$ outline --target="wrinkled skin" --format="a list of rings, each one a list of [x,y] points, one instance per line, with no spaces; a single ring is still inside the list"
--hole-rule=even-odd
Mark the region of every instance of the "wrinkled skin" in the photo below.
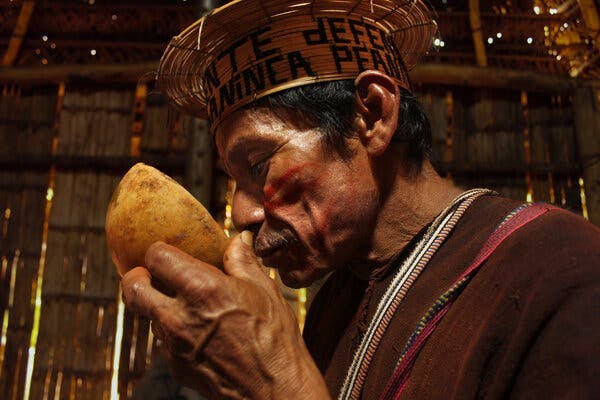
[[[264,274],[261,264],[253,253],[252,246],[244,243],[239,235],[231,241],[224,259],[224,272],[193,258],[171,246],[160,242],[151,246],[146,255],[146,268],[136,268],[127,273],[122,281],[126,306],[152,318],[154,334],[164,343],[173,373],[183,384],[196,389],[210,398],[242,399],[305,398],[326,399],[328,395],[321,378],[303,344],[294,315],[275,283]],[[151,286],[151,276],[170,288],[179,288],[175,297],[166,296]],[[243,232],[247,243],[251,243],[251,233]]]
[[[322,133],[313,128],[303,126],[294,115],[276,115],[266,108],[241,110],[218,127],[216,138],[217,147],[228,172],[236,181],[236,189],[233,198],[233,220],[237,228],[252,230],[256,236],[256,253],[263,258],[265,265],[278,268],[281,278],[286,285],[294,287],[308,286],[312,282],[339,266],[346,264],[365,248],[356,247],[358,243],[367,243],[378,206],[378,194],[367,151],[357,138],[346,141],[351,156],[344,159],[325,147]]]

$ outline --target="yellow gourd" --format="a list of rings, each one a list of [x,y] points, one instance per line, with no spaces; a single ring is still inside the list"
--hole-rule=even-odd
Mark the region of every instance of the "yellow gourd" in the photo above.
[[[105,226],[107,242],[114,262],[121,276],[134,267],[143,266],[145,254],[149,246],[156,241],[161,241],[174,246],[201,260],[214,266],[221,267],[223,255],[227,242],[227,238],[222,229],[214,220],[208,212],[192,195],[173,179],[156,169],[139,162],[129,170],[118,185],[108,206]]]

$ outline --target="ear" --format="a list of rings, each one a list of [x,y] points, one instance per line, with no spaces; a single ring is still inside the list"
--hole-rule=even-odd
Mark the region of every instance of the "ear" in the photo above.
[[[397,127],[400,102],[400,93],[398,85],[387,74],[374,70],[368,70],[361,73],[355,80],[356,94],[356,109],[358,114],[357,125],[360,137],[370,154],[377,157],[385,152]]]

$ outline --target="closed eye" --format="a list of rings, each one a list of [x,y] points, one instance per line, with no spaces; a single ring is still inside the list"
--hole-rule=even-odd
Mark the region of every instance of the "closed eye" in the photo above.
[[[263,176],[267,169],[267,160],[262,160],[250,166],[250,174],[253,178],[257,178]]]
[[[249,166],[250,164],[249,172],[252,179],[263,178],[267,175],[270,166],[270,162],[276,153],[284,146],[286,142],[284,142],[276,146],[266,153],[262,153],[251,155],[249,157]]]

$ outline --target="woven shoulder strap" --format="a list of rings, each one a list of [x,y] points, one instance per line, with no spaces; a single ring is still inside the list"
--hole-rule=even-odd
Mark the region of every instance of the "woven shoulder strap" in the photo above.
[[[557,207],[541,203],[522,205],[507,215],[503,221],[487,240],[474,260],[447,291],[438,299],[421,320],[408,342],[397,365],[393,375],[380,399],[385,400],[399,399],[408,382],[409,377],[417,357],[428,338],[434,331],[455,300],[476,272],[505,239],[531,221],[551,210],[562,210]]]

